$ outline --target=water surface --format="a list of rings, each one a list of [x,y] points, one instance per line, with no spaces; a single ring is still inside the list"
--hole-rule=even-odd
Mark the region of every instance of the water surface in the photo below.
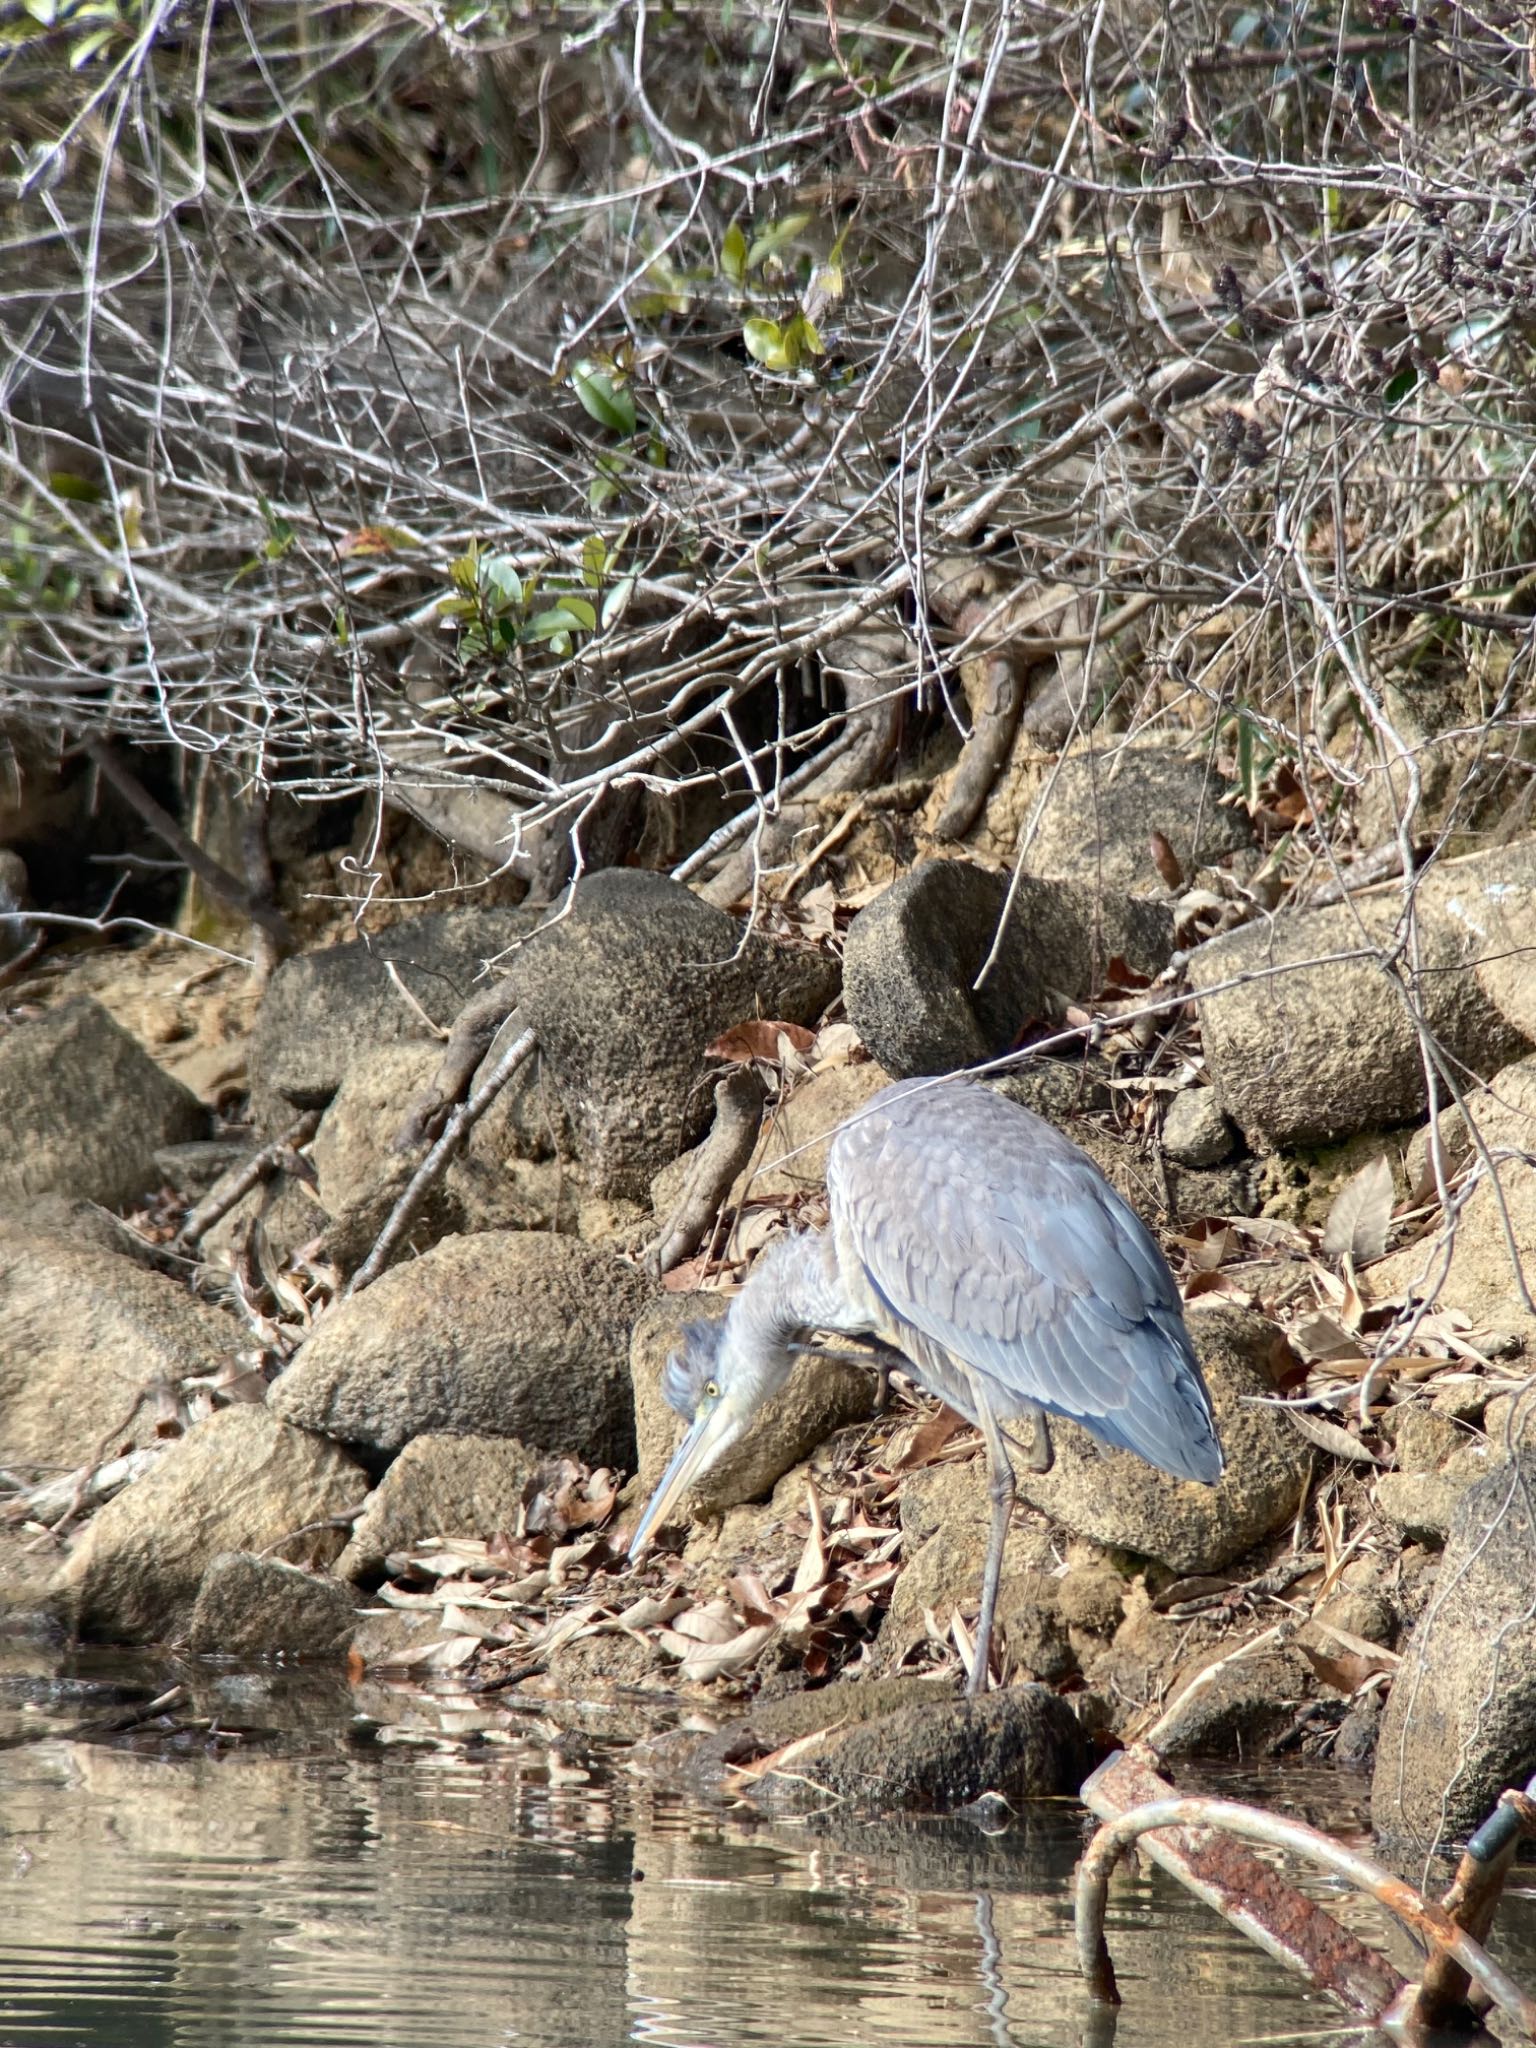
[[[1126,2002],[1115,2031],[1086,2002],[1072,1960],[1070,1875],[1083,1838],[1084,1815],[1068,1803],[1042,1806],[995,1834],[963,1821],[875,1822],[832,1809],[794,1825],[692,1800],[637,1767],[625,1748],[562,1736],[531,1714],[471,1741],[443,1736],[444,1719],[402,1708],[391,1725],[361,1718],[345,1684],[294,1678],[204,1677],[193,1704],[239,1736],[192,1730],[178,1746],[153,1731],[88,1741],[66,1732],[86,1714],[111,1712],[111,1694],[46,1694],[14,1664],[0,1667],[0,1731],[38,1735],[0,1754],[0,2048],[43,2042],[109,2048],[482,2048],[600,2048],[633,2041],[669,2048],[852,2048],[881,2043],[1014,2048],[1208,2048],[1290,2039],[1343,2040],[1342,2018],[1151,1867],[1119,1876],[1108,1931]],[[1348,1829],[1364,1789],[1350,1780],[1272,1779],[1287,1807]],[[1515,1900],[1505,1957],[1536,1976],[1536,1929],[1528,1900]]]

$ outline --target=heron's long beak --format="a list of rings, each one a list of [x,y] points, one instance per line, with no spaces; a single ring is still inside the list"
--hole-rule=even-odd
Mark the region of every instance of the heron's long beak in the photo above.
[[[725,1399],[718,1399],[699,1412],[680,1443],[653,1494],[628,1546],[628,1556],[634,1560],[642,1554],[655,1530],[665,1525],[673,1505],[685,1495],[692,1482],[715,1463],[739,1432],[740,1420]]]

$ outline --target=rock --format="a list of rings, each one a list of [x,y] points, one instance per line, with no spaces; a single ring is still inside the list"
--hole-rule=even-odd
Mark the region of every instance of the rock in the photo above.
[[[484,1539],[515,1528],[526,1489],[539,1470],[542,1456],[511,1437],[429,1434],[416,1437],[402,1449],[369,1498],[334,1569],[338,1578],[359,1580],[379,1574],[390,1552],[407,1549],[427,1537],[458,1536]]]
[[[583,878],[569,912],[519,950],[508,971],[523,1023],[533,1028],[592,1193],[644,1200],[651,1176],[701,1137],[712,1113],[712,1093],[701,1081],[705,1047],[727,1028],[753,1015],[804,1023],[817,1018],[837,988],[836,966],[823,954],[750,936],[739,922],[663,876],[636,869],[610,869]]]
[[[719,1514],[731,1506],[768,1497],[778,1480],[839,1429],[870,1417],[875,1390],[874,1373],[841,1359],[809,1352],[801,1354],[785,1387],[756,1412],[751,1430],[704,1478],[699,1488],[680,1507],[676,1520]],[[635,1323],[630,1352],[638,1462],[637,1495],[646,1499],[658,1483],[684,1426],[662,1394],[662,1375],[685,1324],[724,1315],[729,1299],[719,1294],[667,1294],[644,1308]]]
[[[1113,956],[1120,955],[1140,971],[1155,974],[1166,964],[1174,945],[1173,917],[1164,907],[1113,896],[1099,901],[1088,888],[1021,876],[992,967],[975,986],[993,948],[1009,897],[1009,877],[960,860],[930,860],[900,878],[856,915],[845,938],[844,993],[850,1019],[881,1065],[894,1077],[946,1072],[990,1058],[1015,1045],[1029,1022],[1046,1014],[1054,997],[1081,998]]]
[[[996,1622],[1013,1683],[1020,1678],[1054,1686],[1072,1676],[1077,1670],[1077,1662],[1062,1612],[1057,1602],[1055,1583],[1038,1572],[1021,1579],[1006,1580],[1000,1591]]]
[[[1498,1188],[1482,1176],[1461,1205],[1446,1267],[1435,1266],[1438,1304],[1466,1311],[1479,1328],[1513,1333],[1529,1345],[1536,1342],[1536,1324],[1519,1293],[1505,1234],[1506,1219],[1525,1275],[1536,1272],[1536,1139],[1536,1055],[1504,1068],[1486,1088],[1469,1092],[1466,1107],[1491,1155],[1498,1161]],[[1361,1276],[1365,1293],[1372,1303],[1411,1290],[1424,1291],[1427,1264],[1423,1245],[1414,1244],[1371,1264]]]
[[[1220,1662],[1229,1652],[1225,1647],[1200,1664],[1179,1673],[1170,1690],[1174,1697],[1171,1717],[1158,1721],[1155,1739],[1158,1754],[1166,1759],[1206,1755],[1252,1761],[1290,1728],[1298,1707],[1315,1694],[1312,1667],[1300,1651],[1284,1646],[1252,1656],[1233,1658],[1219,1669],[1209,1683],[1184,1693],[1201,1669]]]
[[[324,1112],[310,1149],[317,1179],[319,1199],[332,1216],[338,1215],[373,1189],[381,1176],[398,1171],[402,1161],[394,1145],[411,1103],[425,1092],[441,1061],[441,1046],[430,1043],[392,1043],[365,1049],[352,1061]]]
[[[450,1237],[331,1309],[270,1391],[269,1405],[287,1420],[387,1455],[427,1432],[512,1436],[547,1449],[570,1452],[592,1464],[628,1466],[633,1450],[633,1411],[627,1366],[630,1329],[650,1291],[641,1275],[612,1256],[546,1233],[492,1232]]]
[[[244,1405],[217,1411],[168,1448],[153,1469],[97,1510],[59,1574],[55,1592],[76,1631],[84,1637],[124,1642],[165,1642],[185,1633],[208,1560],[232,1550],[267,1552],[280,1545],[287,1561],[325,1566],[342,1548],[343,1528],[322,1526],[357,1509],[367,1481],[355,1463],[334,1443],[286,1424],[264,1407]]]
[[[795,1085],[766,1119],[754,1164],[738,1179],[729,1199],[737,1204],[746,1199],[777,1200],[823,1189],[831,1136],[892,1079],[884,1068],[870,1060],[817,1070]],[[668,1215],[682,1190],[681,1161],[653,1182],[653,1200],[658,1218]]]
[[[1409,1639],[1385,1709],[1372,1787],[1372,1821],[1379,1835],[1451,1845],[1483,1821],[1505,1786],[1524,1784],[1536,1756],[1536,1515],[1536,1454],[1522,1448],[1515,1460],[1493,1470],[1466,1491],[1457,1503],[1431,1603]]]
[[[1406,1474],[1427,1473],[1439,1469],[1450,1456],[1469,1442],[1469,1436],[1448,1418],[1435,1413],[1416,1402],[1406,1402],[1389,1412],[1383,1423],[1383,1433],[1389,1436],[1394,1448],[1398,1473]]]
[[[876,1662],[881,1673],[899,1672],[914,1649],[928,1639],[928,1614],[946,1632],[957,1608],[974,1621],[979,1602],[990,1520],[985,1455],[918,1468],[904,1478],[900,1496],[904,1565],[879,1632]],[[1045,1575],[1050,1563],[1048,1533],[1015,1521],[1006,1539],[998,1623],[1011,1659],[1016,1643],[1032,1654],[1040,1648],[1040,1633],[1032,1617],[1052,1605],[1052,1583]]]
[[[400,1192],[421,1161],[424,1146],[399,1153],[395,1144],[409,1109],[428,1091],[440,1064],[441,1046],[404,1043],[374,1047],[353,1061],[322,1118],[311,1149],[320,1197],[349,1253],[361,1244],[365,1256]],[[432,1191],[410,1235],[417,1253],[447,1234],[499,1229],[547,1230],[555,1227],[562,1179],[571,1175],[553,1160],[555,1136],[534,1088],[514,1079],[473,1127],[467,1145]],[[566,1221],[575,1220],[574,1187]]]
[[[1247,925],[1203,943],[1190,957],[1189,976],[1199,1004],[1204,1055],[1226,1108],[1252,1146],[1264,1149],[1325,1142],[1413,1120],[1425,1114],[1426,1092],[1419,1041],[1399,987],[1374,960],[1331,958],[1373,942],[1390,952],[1396,945],[1397,904],[1369,899]],[[1444,919],[1426,915],[1418,920],[1423,969],[1416,997],[1428,1026],[1447,1055],[1473,1073],[1487,1075],[1523,1049],[1524,1040],[1491,1004],[1467,969],[1470,942]]]
[[[0,1455],[6,1467],[69,1471],[91,1459],[153,1442],[159,1413],[155,1392],[196,1376],[213,1376],[232,1364],[249,1340],[234,1319],[195,1300],[182,1285],[92,1241],[70,1243],[0,1216]]]
[[[1123,1621],[1126,1584],[1125,1576],[1107,1564],[1079,1564],[1059,1583],[1058,1596],[1061,1614],[1067,1625],[1109,1638],[1113,1636]]]
[[[1438,1545],[1448,1536],[1456,1510],[1465,1492],[1488,1470],[1488,1454],[1471,1450],[1457,1453],[1444,1470],[1430,1472],[1386,1473],[1376,1480],[1373,1499],[1379,1514],[1411,1541]]]
[[[0,1029],[0,1129],[11,1135],[0,1157],[0,1202],[15,1205],[52,1193],[83,1198],[110,1207],[125,1207],[156,1185],[155,1147],[205,1136],[208,1113],[195,1096],[163,1072],[145,1050],[93,999],[77,996],[44,1014]]]
[[[1536,1451],[1536,1392],[1528,1388],[1516,1394],[1497,1395],[1488,1400],[1482,1415],[1482,1424],[1488,1446],[1495,1458],[1506,1458],[1518,1448]]]
[[[50,1549],[38,1548],[36,1533],[0,1521],[0,1639],[11,1640],[21,1636],[47,1639],[61,1633],[50,1597],[58,1561]]]
[[[1351,1707],[1340,1724],[1330,1753],[1330,1760],[1341,1768],[1360,1770],[1370,1767],[1377,1751],[1383,1711],[1379,1699],[1372,1695]]]
[[[33,933],[30,921],[22,914],[32,901],[26,864],[13,849],[0,845],[0,965],[10,961],[26,947]]]
[[[805,1744],[795,1757],[793,1780],[766,1776],[757,1782],[758,1797],[781,1804],[801,1802],[808,1781],[857,1806],[952,1811],[991,1792],[1011,1801],[1075,1794],[1092,1765],[1088,1738],[1069,1704],[1040,1684],[1017,1685],[973,1701],[938,1693],[931,1682],[909,1677],[836,1683],[756,1705],[744,1719],[705,1736],[677,1730],[651,1745],[653,1760],[701,1791],[717,1790],[727,1770],[773,1754],[791,1744]]]
[[[1311,1621],[1301,1632],[1301,1640],[1327,1652],[1331,1643],[1336,1652],[1337,1642],[1326,1632],[1331,1628],[1376,1644],[1390,1646],[1399,1628],[1399,1615],[1392,1601],[1380,1590],[1356,1589],[1339,1593],[1316,1608]]]
[[[1527,1041],[1536,1041],[1536,977],[1531,964],[1536,955],[1536,839],[1528,839],[1430,867],[1419,883],[1419,902],[1466,935],[1479,986],[1498,1011]]]
[[[215,1555],[203,1576],[188,1626],[188,1647],[195,1653],[243,1657],[279,1654],[289,1656],[338,1656],[345,1653],[357,1622],[356,1603],[350,1590],[331,1577],[311,1573],[277,1559],[239,1551]]]
[[[198,1247],[202,1264],[216,1283],[225,1283],[252,1233],[258,1233],[269,1265],[281,1268],[296,1250],[322,1237],[334,1224],[307,1178],[281,1169],[249,1191],[204,1234]]]
[[[1244,1397],[1274,1393],[1268,1361],[1280,1334],[1265,1317],[1220,1305],[1192,1310],[1187,1321],[1210,1388],[1228,1467],[1214,1488],[1169,1477],[1130,1453],[1101,1446],[1080,1426],[1052,1418],[1053,1466],[1046,1474],[1030,1473],[1016,1460],[1019,1496],[1072,1531],[1105,1546],[1150,1555],[1182,1574],[1213,1571],[1234,1559],[1297,1512],[1312,1453],[1283,1413],[1249,1404]]]
[[[324,1108],[359,1055],[383,1045],[436,1043],[390,975],[389,962],[429,1017],[447,1027],[476,988],[484,964],[536,928],[538,914],[524,909],[463,909],[417,917],[365,938],[291,957],[277,966],[265,993],[250,1044],[249,1065],[253,1094],[276,1094],[298,1109]]]
[[[1171,1097],[1164,1115],[1161,1136],[1163,1150],[1173,1160],[1192,1169],[1216,1166],[1230,1157],[1237,1136],[1215,1088],[1189,1088]]]
[[[950,1696],[904,1706],[872,1720],[832,1731],[824,1746],[799,1754],[794,1769],[807,1779],[844,1800],[865,1807],[952,1811],[991,1793],[1013,1802],[1044,1797],[1075,1796],[1093,1763],[1088,1740],[1069,1703],[1043,1685],[1022,1683],[974,1700]],[[827,1695],[854,1689],[830,1687],[817,1696],[824,1712],[835,1704]]]
[[[1221,801],[1231,792],[1207,762],[1159,744],[1121,745],[1110,755],[1082,753],[1066,757],[1040,799],[1024,858],[1033,875],[1080,879],[1097,888],[1165,896],[1168,888],[1152,859],[1149,842],[1154,831],[1166,839],[1188,880],[1199,868],[1253,845],[1252,829],[1244,812]]]
[[[436,1608],[426,1611],[382,1607],[361,1609],[357,1614],[349,1648],[350,1659],[368,1669],[391,1664],[407,1667],[442,1639],[442,1611]]]

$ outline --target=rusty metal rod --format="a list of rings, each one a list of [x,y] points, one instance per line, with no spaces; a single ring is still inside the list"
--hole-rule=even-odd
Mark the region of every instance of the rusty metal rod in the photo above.
[[[1103,1930],[1109,1881],[1117,1862],[1140,1837],[1158,1829],[1181,1827],[1218,1828],[1239,1837],[1296,1854],[1332,1872],[1376,1900],[1434,1948],[1450,1955],[1529,2036],[1536,2041],[1536,2003],[1449,1916],[1383,1867],[1304,1824],[1265,1813],[1237,1802],[1193,1796],[1160,1799],[1135,1807],[1101,1827],[1079,1865],[1075,1914],[1079,1965],[1094,1995],[1105,2002],[1120,2002]]]
[[[1440,1901],[1441,1910],[1478,1942],[1488,1938],[1508,1873],[1521,1840],[1536,1834],[1536,1780],[1534,1776],[1522,1792],[1509,1790],[1502,1794],[1498,1806],[1467,1843],[1453,1882]],[[1466,1968],[1441,1948],[1428,1955],[1420,1985],[1409,2003],[1412,2021],[1422,2029],[1449,2027],[1464,2018],[1470,1980]]]

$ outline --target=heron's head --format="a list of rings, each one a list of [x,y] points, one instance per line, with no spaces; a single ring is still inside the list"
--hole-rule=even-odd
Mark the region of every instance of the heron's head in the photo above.
[[[744,1432],[761,1397],[755,1374],[746,1370],[729,1333],[727,1318],[687,1325],[663,1372],[662,1389],[667,1401],[690,1424],[653,1494],[628,1547],[631,1558],[638,1557],[692,1484],[714,1467]]]

